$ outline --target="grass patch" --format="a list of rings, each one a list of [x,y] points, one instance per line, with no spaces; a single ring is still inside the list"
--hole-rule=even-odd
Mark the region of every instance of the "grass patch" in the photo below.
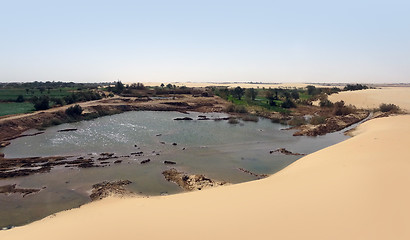
[[[76,91],[72,88],[68,88],[54,89],[50,89],[50,91],[49,92],[46,88],[41,94],[40,90],[36,89],[29,89],[28,93],[25,89],[21,88],[13,88],[9,89],[8,88],[4,89],[0,89],[0,100],[5,101],[16,101],[17,97],[21,94],[26,100],[36,96],[38,97],[42,95],[46,95],[50,97],[51,98],[55,98],[53,97],[59,98],[72,94],[73,91]]]
[[[13,114],[28,113],[34,111],[34,106],[32,103],[26,102],[17,103],[15,102],[10,102],[6,103],[0,103],[0,116],[10,115]]]

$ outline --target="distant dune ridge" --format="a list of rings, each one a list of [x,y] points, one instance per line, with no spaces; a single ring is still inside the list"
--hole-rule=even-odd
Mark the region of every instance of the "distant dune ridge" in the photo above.
[[[410,87],[385,87],[378,89],[370,89],[358,91],[350,91],[342,92],[329,96],[330,101],[334,102],[342,100],[349,104],[355,105],[356,107],[363,108],[377,108],[382,103],[392,103],[398,105],[402,109],[410,113]]]
[[[117,199],[110,198],[58,214],[22,227],[0,232],[0,239],[185,239],[251,239],[255,238],[276,239],[410,239],[410,159],[408,149],[410,145],[410,114],[384,118],[379,118],[368,121],[358,127],[353,138],[304,157],[274,175],[261,180],[207,190],[161,197]],[[383,100],[378,90],[357,91],[358,96],[369,93],[366,102],[374,98],[370,93],[377,93],[378,97],[373,99],[396,104],[405,109],[410,95],[403,98],[399,93]],[[358,103],[349,95],[356,95],[356,91],[338,95],[348,103]]]

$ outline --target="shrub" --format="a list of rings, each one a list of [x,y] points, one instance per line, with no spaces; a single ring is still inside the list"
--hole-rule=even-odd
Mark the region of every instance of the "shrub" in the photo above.
[[[296,116],[294,116],[288,123],[289,125],[294,126],[298,126],[303,125],[307,123],[304,117]]]
[[[254,101],[257,95],[257,91],[253,88],[248,88],[250,89],[246,89],[245,92],[245,96],[249,99],[253,101]]]
[[[25,100],[23,96],[24,95],[18,95],[17,100],[16,98],[16,102],[24,102]]]
[[[82,114],[83,110],[81,106],[77,104],[75,105],[70,107],[65,110],[67,111],[65,111],[67,115],[75,117],[76,116],[80,116]]]
[[[51,98],[51,101],[58,105],[64,105],[64,102],[62,98]]]
[[[395,112],[399,111],[400,108],[397,105],[393,104],[389,104],[381,103],[379,107],[380,111],[385,112]]]
[[[282,103],[281,107],[284,108],[295,108],[296,106],[296,105],[293,101],[288,98]]]
[[[33,96],[32,101],[34,105],[34,107],[37,111],[40,110],[44,110],[49,109],[49,100],[48,96],[44,96],[44,95],[40,97],[34,97]]]
[[[333,114],[336,115],[340,116],[343,115],[347,115],[354,112],[354,109],[351,107],[346,106],[344,105],[344,101],[340,101],[335,103],[334,104]]]
[[[334,104],[326,98],[327,99],[321,99],[319,103],[320,107],[333,107]]]
[[[258,122],[259,120],[260,119],[256,116],[252,115],[245,115],[247,116],[243,116],[242,119],[243,121],[247,121]]]
[[[310,124],[315,125],[317,125],[325,123],[326,119],[325,117],[321,116],[313,116],[310,120]]]
[[[235,118],[230,118],[228,121],[229,124],[237,124],[240,122]]]
[[[295,89],[296,90],[292,90],[291,95],[292,98],[296,100],[300,98],[299,92]]]
[[[366,89],[370,88],[368,86],[360,84],[347,84],[344,88],[345,91],[353,91]]]
[[[240,105],[236,105],[232,104],[230,105],[226,108],[227,113],[228,112],[244,113],[247,113],[247,111],[245,107],[246,106]]]

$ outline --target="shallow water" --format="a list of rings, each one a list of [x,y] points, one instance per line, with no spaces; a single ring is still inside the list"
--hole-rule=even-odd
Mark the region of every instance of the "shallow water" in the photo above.
[[[87,156],[97,156],[103,152],[111,152],[119,156],[129,155],[133,152],[144,151],[144,156],[124,157],[122,164],[113,164],[109,167],[84,169],[56,167],[49,173],[35,175],[4,180],[0,180],[0,186],[15,183],[21,188],[45,188],[38,193],[25,196],[14,194],[8,195],[0,194],[0,227],[25,224],[59,211],[75,207],[90,201],[88,195],[92,185],[105,180],[127,179],[133,182],[127,188],[142,195],[174,194],[182,191],[177,185],[166,181],[160,172],[173,167],[188,173],[204,174],[208,177],[233,183],[237,183],[257,179],[253,176],[242,172],[237,168],[244,168],[259,174],[273,174],[301,157],[269,153],[270,149],[285,148],[293,152],[308,154],[347,139],[341,132],[318,137],[294,137],[292,130],[280,130],[285,126],[272,123],[266,119],[262,119],[258,122],[243,122],[235,125],[229,124],[225,121],[202,120],[184,121],[173,121],[177,117],[190,117],[197,120],[198,115],[205,115],[210,118],[223,117],[228,115],[219,113],[195,113],[185,114],[177,112],[160,112],[142,111],[140,112],[129,112],[76,123],[66,124],[48,128],[44,134],[16,139],[8,146],[1,150],[7,158],[18,157],[62,155]],[[176,161],[176,165],[169,166],[163,165],[164,160]],[[77,128],[77,131],[67,132],[56,132],[68,128]],[[151,159],[148,164],[140,164],[140,160]],[[176,147],[171,143],[177,143]]]

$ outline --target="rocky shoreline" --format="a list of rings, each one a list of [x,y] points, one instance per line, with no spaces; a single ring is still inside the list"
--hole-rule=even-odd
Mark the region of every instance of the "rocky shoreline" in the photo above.
[[[297,136],[317,136],[342,130],[367,118],[371,114],[367,111],[362,111],[360,112],[343,116],[336,116],[327,118],[323,124],[314,125],[308,124],[292,128],[290,129],[295,129],[299,130],[292,135]]]
[[[11,119],[0,119],[0,146],[5,142],[18,137],[26,136],[21,134],[27,130],[35,128],[40,129],[48,126],[57,125],[62,123],[85,120],[107,115],[117,114],[129,111],[174,111],[185,112],[189,111],[202,112],[223,112],[227,104],[225,101],[218,97],[198,97],[194,98],[185,96],[180,96],[175,100],[154,100],[150,99],[142,102],[135,98],[124,98],[126,97],[105,99],[93,102],[93,105],[87,105],[88,102],[80,103],[84,109],[84,113],[76,119],[73,119],[64,112],[67,106],[36,113],[32,114],[26,114],[19,117],[14,117]],[[68,131],[74,131],[73,128]]]
[[[270,154],[275,153],[280,153],[286,155],[301,156],[305,155],[307,154],[295,153],[294,153],[290,151],[285,148],[279,148],[275,150],[272,150],[271,149]]]
[[[7,195],[16,193],[21,194],[22,194],[23,197],[30,194],[39,192],[41,189],[22,188],[17,188],[15,183],[10,185],[8,185],[0,186],[0,193],[7,194]]]
[[[200,190],[207,188],[210,188],[220,186],[227,185],[228,183],[224,181],[219,181],[208,178],[203,175],[194,175],[196,174],[191,175],[181,172],[174,168],[171,168],[171,169],[163,171],[162,173],[167,181],[173,182],[175,183],[180,187],[187,191]]]
[[[91,201],[101,200],[102,199],[111,196],[130,196],[135,195],[135,193],[126,189],[125,186],[131,184],[132,182],[128,180],[117,180],[119,181],[114,181],[110,182],[106,181],[92,185],[92,191],[90,197]]]

